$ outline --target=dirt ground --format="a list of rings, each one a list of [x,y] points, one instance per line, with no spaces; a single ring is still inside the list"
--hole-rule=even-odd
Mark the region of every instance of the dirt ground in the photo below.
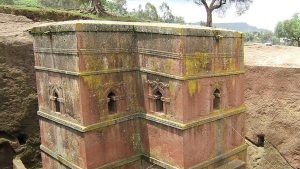
[[[257,134],[264,134],[266,146],[262,147],[251,146],[248,150],[248,158],[249,168],[261,169],[270,168],[277,169],[296,168],[300,168],[300,85],[300,48],[296,47],[276,46],[267,46],[260,44],[245,44],[245,62],[247,70],[246,75],[245,101],[247,108],[246,126],[247,130],[246,134],[247,138],[254,142],[257,142]]]
[[[21,34],[23,34],[23,32],[28,30],[34,26],[36,26],[40,24],[39,22],[34,22],[31,20],[23,16],[17,16],[9,14],[6,14],[0,13],[0,36],[3,37],[18,36]]]
[[[284,46],[275,45],[271,46],[267,46],[263,44],[253,43],[246,43],[245,46],[244,50],[245,54],[245,64],[249,66],[265,66],[274,67],[295,68],[300,68],[300,48],[298,47]]]

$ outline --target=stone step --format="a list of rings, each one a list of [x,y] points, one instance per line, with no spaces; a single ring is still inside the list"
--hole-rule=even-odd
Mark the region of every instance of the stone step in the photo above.
[[[236,160],[233,160],[221,166],[216,168],[217,169],[244,169],[246,168],[246,164],[245,162],[238,159],[234,159]]]

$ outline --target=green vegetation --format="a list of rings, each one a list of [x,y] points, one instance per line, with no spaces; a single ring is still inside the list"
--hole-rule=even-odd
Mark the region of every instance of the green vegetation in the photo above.
[[[271,31],[263,31],[259,32],[246,32],[245,35],[245,41],[248,42],[265,43],[279,44],[280,43],[280,39],[275,36],[275,34]]]
[[[299,13],[295,14],[294,15],[291,19],[285,20],[281,22],[278,23],[275,30],[276,35],[280,38],[284,38],[285,40],[290,42],[290,45],[292,45],[295,43],[297,43],[297,46],[300,47],[300,17]]]
[[[39,5],[38,1],[36,0],[14,0],[14,5],[22,5],[27,6],[38,7]]]
[[[36,21],[45,20],[50,20],[59,21],[77,19],[92,19],[109,20],[132,21],[152,21],[172,23],[184,23],[183,17],[173,15],[171,10],[167,3],[162,3],[159,9],[163,16],[159,16],[158,11],[154,5],[150,3],[146,3],[144,9],[140,4],[137,10],[128,11],[126,7],[127,1],[125,0],[0,0],[0,8],[0,12],[19,15],[24,15],[27,17]]]
[[[136,19],[128,17],[110,16],[100,17],[96,15],[85,13],[81,13],[80,11],[72,10],[67,11],[62,9],[45,8],[39,7],[40,8],[34,7],[19,6],[11,5],[0,5],[0,13],[4,13],[17,15],[21,15],[26,16],[26,17],[35,21],[51,20],[56,21],[74,20],[79,19],[86,19],[101,20],[105,20],[126,21],[140,21]]]
[[[149,3],[146,3],[144,8],[144,10],[140,4],[138,8],[139,9],[133,9],[133,11],[132,12],[128,12],[129,16],[140,19],[154,21],[170,23],[184,23],[184,21],[183,17],[173,15],[173,14],[170,8],[167,3],[163,2],[159,7],[160,11],[162,14],[162,16],[159,16],[156,7],[152,4],[148,2]]]
[[[40,6],[38,0],[0,0],[0,4],[3,5],[18,5],[27,6],[36,7]]]

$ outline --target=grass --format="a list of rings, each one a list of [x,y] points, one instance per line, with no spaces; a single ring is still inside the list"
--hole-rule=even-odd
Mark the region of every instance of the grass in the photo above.
[[[40,7],[40,5],[37,0],[14,0],[13,3],[14,1],[14,5],[20,5],[32,7]]]
[[[61,21],[71,20],[82,19],[103,20],[125,21],[141,21],[141,20],[134,18],[129,17],[111,16],[105,16],[103,17],[91,14],[84,13],[80,11],[70,10],[68,11],[60,9],[48,8],[37,6],[33,7],[32,5],[34,1],[35,0],[22,0],[22,4],[18,5],[0,5],[0,13],[3,13],[17,15],[22,15],[34,21],[46,21],[44,20]],[[28,2],[27,4],[26,6],[26,2]]]

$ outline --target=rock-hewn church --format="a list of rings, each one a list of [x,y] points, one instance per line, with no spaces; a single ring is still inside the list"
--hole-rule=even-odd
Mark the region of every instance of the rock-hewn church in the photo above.
[[[44,169],[72,168],[77,169],[110,169],[114,168],[127,169],[165,168],[170,169],[231,168],[245,168],[247,146],[244,141],[244,122],[245,118],[244,91],[243,35],[239,32],[194,26],[154,23],[141,23],[98,21],[71,21],[39,26],[31,30],[34,40],[35,64],[39,105],[42,160]]]

